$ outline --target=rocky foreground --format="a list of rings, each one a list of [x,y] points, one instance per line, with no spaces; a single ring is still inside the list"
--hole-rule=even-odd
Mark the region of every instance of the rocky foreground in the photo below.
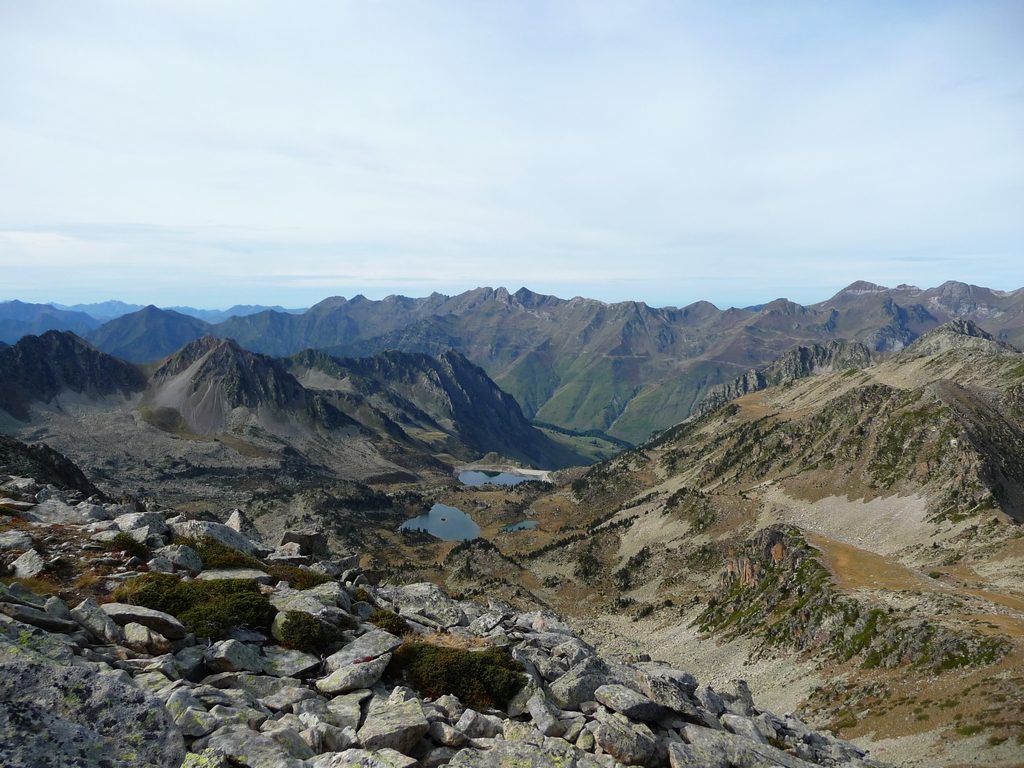
[[[494,600],[485,605],[452,599],[433,584],[382,585],[358,568],[358,557],[330,557],[318,535],[291,531],[274,550],[257,541],[240,512],[221,522],[193,519],[137,502],[117,504],[25,478],[0,475],[0,575],[10,576],[0,588],[0,765],[17,767],[84,766],[383,768],[401,767],[656,766],[715,768],[875,766],[857,746],[809,728],[791,713],[781,716],[757,708],[743,680],[716,691],[687,672],[650,659],[603,659],[557,617],[546,612],[521,612]],[[83,598],[69,605],[58,593]]]

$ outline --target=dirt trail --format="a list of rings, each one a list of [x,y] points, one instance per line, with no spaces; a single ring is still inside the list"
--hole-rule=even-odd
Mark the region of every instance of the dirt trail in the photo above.
[[[884,556],[814,533],[808,533],[807,540],[821,551],[824,564],[834,576],[838,587],[847,590],[866,588],[894,591],[946,591],[937,587],[933,580]]]

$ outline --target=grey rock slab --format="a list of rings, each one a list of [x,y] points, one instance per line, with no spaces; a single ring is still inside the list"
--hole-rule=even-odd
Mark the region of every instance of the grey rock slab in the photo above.
[[[197,552],[191,546],[178,544],[178,545],[173,544],[157,549],[155,554],[165,558],[171,562],[176,569],[187,571],[193,574],[197,574],[203,570],[202,560]]]
[[[299,650],[287,649],[275,646],[268,646],[263,649],[264,659],[264,670],[265,674],[278,677],[299,677],[318,668],[322,661],[317,657]]]
[[[196,578],[203,581],[216,580],[247,580],[265,584],[272,584],[275,580],[273,577],[264,571],[252,568],[230,568],[226,569],[219,569],[205,570],[198,574]]]
[[[503,732],[504,720],[498,717],[481,713],[475,710],[467,708],[457,722],[454,727],[472,739],[493,738]]]
[[[370,661],[394,650],[402,644],[402,640],[394,635],[382,630],[374,630],[359,637],[339,651],[325,658],[325,665],[327,669],[332,671],[348,665]]]
[[[367,750],[393,749],[406,755],[427,734],[429,726],[418,700],[414,699],[398,703],[385,702],[371,707],[365,721],[358,732],[359,743]]]
[[[18,557],[11,565],[15,576],[21,578],[33,578],[38,576],[45,571],[46,563],[40,554],[33,549],[29,549]]]
[[[71,611],[73,618],[97,641],[101,643],[119,643],[123,636],[122,630],[112,618],[91,598],[87,598]]]
[[[376,658],[365,662],[357,662],[338,668],[328,676],[317,681],[316,685],[317,689],[326,694],[332,695],[371,687],[379,681],[391,659],[390,652]]]
[[[756,725],[751,719],[729,713],[721,715],[720,721],[727,731],[751,741],[762,743],[767,743],[767,739],[762,734]]]
[[[169,531],[164,515],[156,512],[135,512],[117,516],[113,521],[121,531],[126,532],[148,527],[151,533],[165,534]]]
[[[624,718],[613,715],[601,719],[594,733],[596,743],[606,752],[619,761],[627,765],[653,766],[657,762],[658,752],[658,739],[646,725],[632,723]]]
[[[26,531],[16,530],[11,530],[0,533],[0,551],[24,551],[32,549],[33,543],[32,537]]]
[[[752,741],[725,731],[718,731],[689,724],[684,727],[682,734],[689,744],[683,745],[673,745],[670,749],[670,761],[674,750],[678,755],[672,763],[673,767],[709,764],[715,766],[723,763],[733,768],[804,768],[810,768],[813,764],[796,757],[769,745]],[[704,759],[705,763],[692,761]],[[690,760],[689,764],[683,760]]]
[[[396,588],[394,600],[400,614],[419,614],[435,621],[445,628],[468,623],[465,613],[456,601],[451,598],[435,584],[428,582],[406,585]]]
[[[91,522],[91,518],[82,510],[55,499],[49,499],[38,504],[25,514],[26,519],[49,524],[78,525],[83,525]]]
[[[123,626],[130,622],[141,624],[159,633],[169,639],[176,640],[184,638],[186,634],[185,628],[178,619],[167,613],[139,606],[122,603],[107,603],[100,607],[116,624]]]
[[[162,703],[126,680],[124,673],[100,672],[89,666],[65,666],[24,646],[0,641],[0,764],[8,768],[37,768],[44,765],[89,768],[127,768],[144,765],[160,768],[178,768],[186,755],[182,738]]]
[[[465,745],[468,739],[466,735],[449,724],[442,721],[430,722],[428,733],[429,737],[437,744],[455,748],[459,748]]]
[[[527,704],[527,709],[536,728],[545,736],[562,736],[565,732],[565,725],[558,717],[558,713],[547,701],[543,694],[539,692],[531,697]]]
[[[602,686],[596,689],[594,696],[595,700],[612,710],[620,713],[633,720],[649,723],[656,722],[670,713],[668,709],[645,696],[627,687],[616,684]]]
[[[508,742],[502,741],[494,744],[493,748],[486,750],[480,750],[469,748],[463,749],[454,756],[449,764],[455,768],[554,768],[603,768],[602,763],[592,756],[567,744],[564,748],[546,745],[540,746],[521,741]]]
[[[0,612],[17,621],[50,631],[65,633],[75,632],[79,630],[79,626],[77,622],[59,618],[37,608],[16,603],[2,602],[0,606]]]
[[[170,652],[171,648],[170,642],[166,637],[144,625],[129,621],[123,628],[125,646],[142,653],[161,654]]]
[[[262,673],[265,667],[265,662],[257,647],[234,640],[227,640],[217,642],[210,646],[205,653],[206,665],[210,669],[222,672],[245,672]]]
[[[229,726],[219,729],[204,739],[204,747],[220,752],[233,760],[232,765],[244,766],[248,768],[304,768],[305,761],[291,757],[283,747],[267,735],[251,730],[243,725]]]
[[[198,539],[211,538],[233,549],[252,555],[259,555],[259,546],[246,536],[228,526],[218,523],[206,521],[175,521],[170,523],[171,530],[179,536]]]
[[[374,751],[353,748],[340,752],[324,754],[307,761],[308,768],[411,768],[417,765],[418,761],[392,749],[385,749]]]
[[[549,689],[553,702],[563,709],[579,710],[580,703],[593,700],[596,690],[603,685],[615,683],[602,664],[594,658],[589,658],[570,668],[562,677],[550,684]]]

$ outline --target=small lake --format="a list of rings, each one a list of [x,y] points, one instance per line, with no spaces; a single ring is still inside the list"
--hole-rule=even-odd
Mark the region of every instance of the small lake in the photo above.
[[[497,471],[467,470],[459,473],[458,477],[459,481],[468,486],[477,487],[488,484],[500,486],[513,486],[538,478],[511,472]]]
[[[432,508],[426,513],[407,521],[400,526],[400,530],[417,531],[425,531],[440,539],[448,541],[461,541],[479,538],[480,528],[470,516],[457,508],[441,504],[434,504]]]
[[[507,533],[526,530],[535,530],[538,526],[538,521],[534,520],[526,520],[505,526],[500,530]]]

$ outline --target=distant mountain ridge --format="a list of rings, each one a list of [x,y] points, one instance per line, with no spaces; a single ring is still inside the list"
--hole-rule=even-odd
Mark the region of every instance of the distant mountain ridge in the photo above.
[[[12,346],[0,349],[0,408],[20,420],[28,420],[30,403],[34,401],[47,402],[62,392],[69,391],[94,397],[102,397],[114,394],[129,395],[142,390],[146,384],[145,378],[136,367],[101,352],[70,332],[49,331],[39,336],[26,336]]]
[[[299,315],[265,310],[211,324],[181,314],[150,308],[112,320],[86,337],[104,351],[138,362],[158,360],[188,342],[209,334],[233,339],[246,349],[285,358],[310,347],[341,357],[367,356],[391,349],[437,355],[452,347],[483,368],[498,385],[516,399],[527,418],[579,431],[595,429],[634,442],[690,416],[711,389],[770,363],[791,348],[854,340],[875,353],[898,351],[946,321],[962,319],[983,323],[999,342],[1024,345],[1024,290],[1000,291],[951,281],[929,290],[906,285],[889,288],[859,280],[823,302],[806,306],[782,299],[743,309],[720,309],[705,301],[682,307],[653,308],[642,302],[609,303],[583,298],[562,299],[521,290],[479,288],[452,297],[436,293],[418,299],[394,295],[375,302],[362,296],[328,298]]]

